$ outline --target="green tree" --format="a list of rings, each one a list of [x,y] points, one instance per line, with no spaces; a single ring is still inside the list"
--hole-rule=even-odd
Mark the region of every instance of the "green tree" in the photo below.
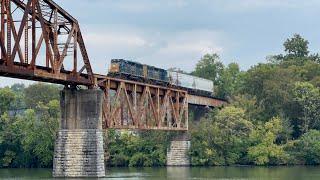
[[[25,102],[27,107],[30,108],[34,109],[37,107],[39,103],[47,104],[52,100],[59,100],[59,96],[60,88],[59,86],[41,83],[35,83],[37,84],[33,84],[26,88],[24,93],[25,95]]]
[[[277,145],[276,142],[277,137],[283,129],[282,122],[281,124],[281,119],[277,118],[274,118],[267,122],[266,122],[264,126],[256,129],[250,136],[250,140],[256,144],[249,148],[248,153],[249,160],[251,160],[254,164],[259,165],[271,165],[286,164],[289,158],[289,155],[284,151],[284,147],[281,145]]]
[[[17,119],[15,118],[10,117],[7,113],[4,113],[0,118],[0,167],[20,167],[18,162],[17,164],[18,155],[22,153],[20,147],[19,148],[21,133],[19,124],[17,123]]]
[[[60,114],[59,103],[57,100],[52,100],[46,105],[41,104],[38,106],[36,111],[32,110],[27,110],[24,117],[25,117],[24,121],[26,122],[24,130],[26,134],[22,139],[22,145],[25,150],[30,152],[37,157],[39,167],[48,167],[52,166],[54,143],[57,131],[58,131],[59,118]]]
[[[203,56],[201,60],[197,63],[195,70],[192,74],[203,78],[209,79],[215,82],[215,84],[217,84],[220,76],[223,69],[223,65],[220,61],[220,57],[216,54],[215,53],[211,54],[207,54]]]
[[[309,53],[308,48],[308,46],[309,42],[303,38],[298,34],[294,34],[292,38],[288,39],[284,42],[285,52],[287,52],[288,55],[292,57],[299,57],[299,58],[303,57],[307,57]]]
[[[15,84],[11,86],[10,89],[14,92],[15,96],[15,100],[13,101],[11,107],[12,105],[12,111],[16,114],[23,111],[26,107],[24,99],[25,99],[24,93],[25,87],[25,85],[23,84]]]
[[[238,161],[245,156],[247,149],[247,145],[248,145],[246,140],[251,132],[253,128],[253,126],[251,122],[245,119],[245,114],[243,109],[231,106],[225,108],[221,110],[215,115],[201,121],[199,126],[193,129],[191,134],[192,136],[190,152],[192,164],[195,165],[229,165],[242,162]]]
[[[1,88],[0,91],[0,115],[5,112],[9,110],[11,107],[16,98],[15,94],[14,93],[10,88],[6,87],[7,88]]]
[[[220,85],[219,85],[217,94],[216,94],[218,97],[229,98],[235,95],[239,92],[242,82],[244,73],[240,71],[239,65],[236,63],[231,63],[225,68],[224,68],[221,74],[220,81]]]
[[[17,83],[19,84],[14,84],[10,87],[12,91],[14,91],[16,93],[23,93],[24,89],[25,89],[25,85],[23,84],[21,84]]]
[[[320,64],[309,60],[310,61],[305,62],[305,64],[301,67],[297,68],[296,72],[298,73],[301,78],[300,81],[310,82],[311,83],[315,86],[319,88],[320,86],[320,80],[319,82],[320,74]]]
[[[320,106],[320,89],[315,87],[311,84],[306,82],[297,82],[293,91],[294,97],[294,98],[299,105],[300,105],[303,112],[303,113],[302,117],[298,118],[301,120],[300,129],[301,127],[301,132],[306,132],[310,129],[320,129],[320,110],[319,112]]]
[[[320,131],[315,130],[311,130],[301,136],[298,140],[294,141],[288,145],[287,150],[294,158],[294,162],[297,164],[318,165],[320,164]]]
[[[284,49],[286,53],[285,55],[279,54],[281,55],[271,56],[269,58],[270,62],[277,64],[279,64],[282,66],[287,66],[296,65],[301,66],[308,61],[311,61],[319,64],[320,60],[319,54],[318,53],[314,54],[310,54],[308,47],[309,43],[308,41],[304,39],[301,35],[297,34],[294,34],[292,38],[288,38],[284,43]]]
[[[200,123],[191,128],[191,146],[189,150],[189,154],[191,159],[191,164],[195,166],[205,166],[220,165],[224,164],[223,160],[215,148],[214,149],[212,142],[213,144],[214,139],[213,139],[217,133],[217,129],[212,127],[211,121],[207,119],[203,119]]]
[[[270,119],[275,116],[280,116],[284,115],[292,117],[295,113],[293,105],[293,101],[291,91],[294,87],[294,83],[300,78],[294,69],[282,68],[276,65],[270,64],[260,64],[248,70],[245,76],[243,85],[241,93],[249,95],[256,98],[256,106],[263,109],[258,120],[264,121]]]
[[[108,150],[108,156],[107,164],[114,166],[161,166],[165,165],[166,159],[166,149],[168,140],[166,132],[151,132],[149,131],[145,132],[123,131],[108,131],[108,140],[107,144]]]
[[[238,108],[242,108],[245,112],[246,120],[247,118],[250,122],[257,123],[257,121],[261,116],[262,112],[263,114],[263,109],[257,101],[256,97],[246,94],[239,94],[241,95],[234,96],[231,102],[232,105]]]

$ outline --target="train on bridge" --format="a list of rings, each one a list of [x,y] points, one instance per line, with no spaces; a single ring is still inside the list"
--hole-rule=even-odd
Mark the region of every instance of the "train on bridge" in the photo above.
[[[189,122],[189,105],[215,107],[222,106],[226,102],[213,97],[213,82],[211,81],[178,72],[170,71],[159,68],[121,59],[112,60],[109,75],[95,74],[92,67],[78,21],[52,0],[1,0],[0,8],[0,76],[60,84],[65,85],[65,89],[61,91],[60,103],[61,111],[60,129],[56,138],[53,166],[53,177],[105,177],[105,168],[103,150],[103,134],[102,129],[112,128],[121,129],[187,131]],[[88,87],[81,89],[76,89],[78,85]]]
[[[213,97],[214,93],[214,86],[213,81],[183,73],[169,70],[167,70],[152,66],[132,61],[121,59],[112,59],[108,75],[109,77],[113,77],[143,82],[152,84],[161,85],[169,87],[173,87],[182,89],[188,91],[188,93],[210,97]]]

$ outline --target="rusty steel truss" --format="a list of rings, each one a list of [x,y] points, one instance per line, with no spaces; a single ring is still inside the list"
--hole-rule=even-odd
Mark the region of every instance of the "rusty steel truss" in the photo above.
[[[188,130],[188,111],[187,92],[181,90],[165,87],[112,78],[105,76],[93,74],[89,59],[79,25],[76,19],[75,19],[51,0],[0,0],[0,76],[54,83],[74,86],[77,85],[84,85],[90,88],[99,87],[105,92],[103,107],[104,128],[133,129]]]
[[[104,91],[103,112],[103,116],[104,128],[131,129],[147,129],[184,131],[188,129],[188,104],[211,106],[222,105],[224,101],[216,101],[212,98],[206,97],[199,98],[195,95],[189,96],[187,91],[164,85],[162,86],[114,78],[102,75],[95,75],[92,70],[79,24],[72,16],[51,0],[0,0],[0,76],[22,79],[54,83],[69,86],[83,85],[89,88],[100,88]]]
[[[68,85],[81,85],[92,86],[94,81],[92,69],[78,22],[64,10],[51,0],[0,0],[1,7],[0,22],[0,75],[8,77],[63,84]]]
[[[160,86],[153,85],[131,81],[116,79],[104,76],[98,76],[98,85],[104,90],[103,115],[104,128],[127,129],[144,129],[185,131],[188,130],[188,99],[187,101],[188,94],[186,91]]]

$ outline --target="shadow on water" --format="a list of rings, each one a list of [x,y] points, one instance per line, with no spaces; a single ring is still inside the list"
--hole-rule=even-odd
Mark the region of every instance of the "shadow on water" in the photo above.
[[[281,167],[260,167],[242,166],[238,167],[233,167],[170,167],[148,168],[118,168],[114,167],[110,168],[106,168],[107,177],[102,179],[174,179],[208,179],[231,180],[257,179],[262,180],[287,180],[302,180],[300,179],[316,180],[320,179],[320,167],[314,166],[303,166]],[[0,169],[0,179],[52,179],[51,169]],[[86,179],[84,178],[73,178],[73,180],[82,179]]]

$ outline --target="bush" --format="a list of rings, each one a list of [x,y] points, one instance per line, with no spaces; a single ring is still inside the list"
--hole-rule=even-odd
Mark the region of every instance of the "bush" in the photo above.
[[[140,152],[136,153],[130,158],[129,166],[138,166],[142,167],[143,166],[147,167],[148,166],[152,166],[152,160],[147,155]]]
[[[202,119],[200,124],[193,128],[191,132],[191,147],[189,153],[191,157],[191,163],[196,166],[203,165],[230,165],[240,163],[240,160],[244,158],[248,147],[247,139],[253,128],[252,123],[245,118],[245,113],[243,109],[232,106],[230,106],[220,110],[216,115],[213,111],[207,119]]]
[[[267,122],[262,126],[256,129],[250,136],[251,141],[255,143],[248,149],[248,157],[251,162],[257,165],[276,165],[287,164],[289,157],[289,156],[285,151],[283,145],[280,145],[276,144],[277,137],[282,131],[283,127],[281,121],[283,121],[279,118],[272,118],[271,120]]]
[[[116,154],[112,156],[111,157],[111,164],[114,166],[128,166],[129,164],[129,157],[123,154]]]
[[[106,145],[107,149],[107,153],[110,154],[107,164],[113,166],[162,166],[166,164],[166,156],[167,138],[167,134],[162,132],[144,132],[140,133],[131,131],[113,131],[108,133],[108,141]]]
[[[302,135],[294,144],[293,148],[291,148],[291,153],[295,156],[297,160],[305,164],[310,165],[319,165],[320,163],[320,131],[314,130],[310,130],[310,131]]]

